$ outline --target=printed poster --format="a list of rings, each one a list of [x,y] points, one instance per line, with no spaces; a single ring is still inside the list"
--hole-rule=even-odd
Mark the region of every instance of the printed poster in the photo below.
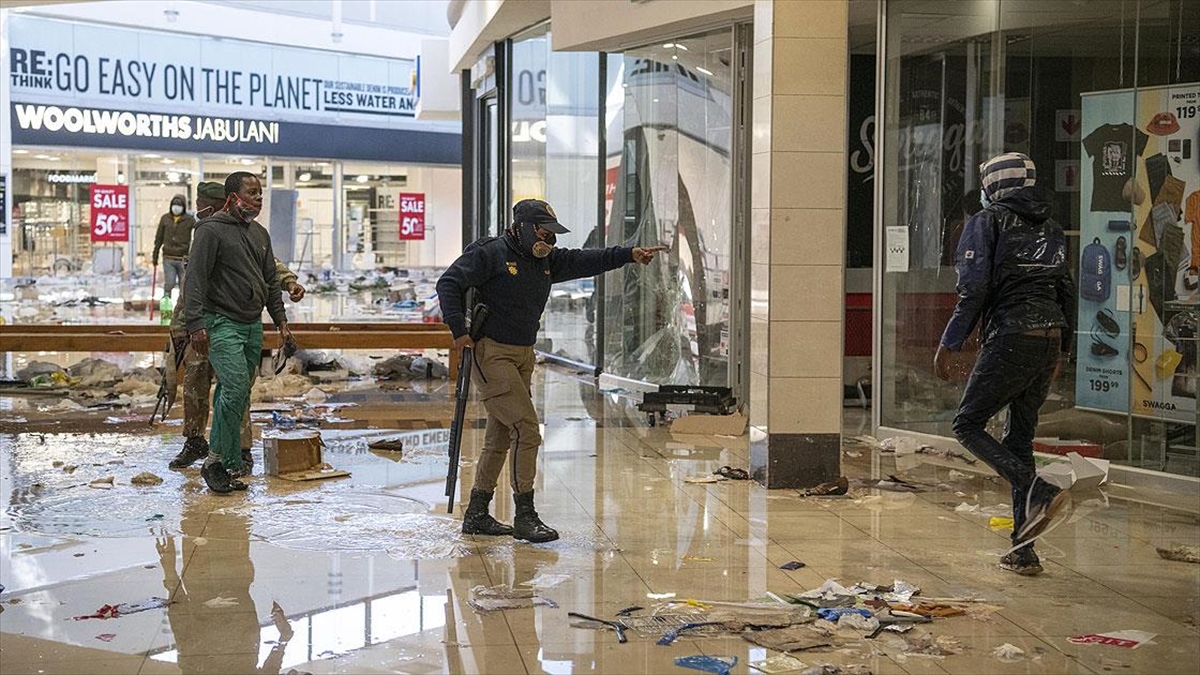
[[[1195,83],[1136,91],[1103,92],[1083,95],[1081,142],[1081,214],[1079,327],[1076,396],[1078,407],[1194,423],[1200,367],[1197,358],[1200,287],[1196,268],[1200,263],[1200,89]]]

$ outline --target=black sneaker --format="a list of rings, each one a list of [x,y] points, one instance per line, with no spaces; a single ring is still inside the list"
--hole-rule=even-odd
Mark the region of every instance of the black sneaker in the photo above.
[[[1015,543],[1031,541],[1041,535],[1049,526],[1066,501],[1068,493],[1038,477],[1034,481],[1026,495],[1026,521],[1020,532],[1015,533]]]
[[[202,466],[201,475],[210,489],[214,492],[221,494],[229,493],[233,491],[242,491],[247,489],[247,485],[231,476],[220,461]]]
[[[208,444],[205,438],[201,437],[188,437],[185,442],[183,447],[176,457],[171,460],[168,466],[172,469],[181,469],[189,467],[198,461],[203,459],[207,456],[209,451]]]
[[[1022,548],[1007,554],[1000,561],[999,565],[1003,570],[1011,571],[1023,576],[1037,576],[1044,571],[1039,559],[1031,546],[1026,546]]]

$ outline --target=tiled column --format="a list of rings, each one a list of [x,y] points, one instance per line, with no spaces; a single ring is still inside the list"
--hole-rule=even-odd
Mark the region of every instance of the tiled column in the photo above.
[[[844,294],[843,290],[845,219],[848,0],[757,0],[755,7],[754,48],[751,261],[752,350],[751,385],[751,471],[755,479],[769,488],[812,486],[840,475]]]

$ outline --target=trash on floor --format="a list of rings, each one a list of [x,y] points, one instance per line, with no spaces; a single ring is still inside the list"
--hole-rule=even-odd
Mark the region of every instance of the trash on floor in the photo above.
[[[163,483],[163,479],[155,474],[147,471],[143,471],[135,476],[131,480],[131,484],[136,485],[158,485]]]
[[[92,614],[73,617],[74,620],[101,619],[109,619],[159,608],[166,607],[172,603],[169,599],[153,597],[144,601],[114,605],[105,604]]]
[[[520,585],[529,586],[533,588],[550,588],[571,580],[572,576],[564,574],[554,574],[543,572],[538,573],[534,578]]]
[[[774,656],[759,661],[747,662],[749,667],[767,674],[772,675],[797,671],[807,667],[807,664],[787,653]]]
[[[742,633],[743,640],[776,651],[787,652],[803,651],[821,647],[830,646],[830,641],[824,637],[803,626],[797,626],[780,629],[762,630],[747,630]]]
[[[237,606],[239,605],[238,599],[228,598],[218,596],[203,603],[206,607],[213,608],[225,608]]]
[[[575,612],[568,612],[569,617],[580,619],[581,621],[571,623],[572,627],[585,628],[592,628],[596,629],[609,628],[613,629],[617,635],[618,643],[622,644],[627,643],[626,627],[621,621],[610,621]]]
[[[265,469],[268,475],[295,482],[307,481],[349,476],[349,472],[336,469],[322,460],[323,441],[320,434],[314,431],[306,431],[283,434],[263,440],[263,449]]]
[[[801,675],[871,675],[871,670],[866,666],[862,664],[849,664],[844,666],[828,663],[816,665],[801,672]]]
[[[1200,563],[1200,547],[1183,545],[1179,545],[1168,548],[1159,547],[1155,549],[1162,559],[1191,563]]]
[[[114,476],[105,476],[89,482],[88,486],[99,489],[110,489],[113,487],[115,478]]]
[[[674,665],[684,668],[723,675],[729,675],[732,668],[739,662],[736,656],[725,658],[703,655],[677,657]]]
[[[723,466],[713,472],[713,474],[730,480],[749,480],[750,476],[746,470],[729,466]]]
[[[1110,464],[1108,460],[1090,457],[1085,457],[1076,452],[1070,452],[1066,454],[1067,461],[1057,461],[1038,469],[1038,475],[1048,482],[1062,489],[1080,492],[1092,490],[1107,482]]]
[[[792,571],[803,568],[805,567],[805,563],[798,561],[790,561],[780,566],[779,568],[785,570]]]
[[[813,496],[825,496],[846,495],[849,489],[849,483],[847,478],[843,476],[834,481],[823,483],[811,488],[805,490],[799,495],[804,497]]]
[[[534,590],[516,590],[506,585],[499,585],[491,587],[481,585],[472,587],[468,604],[478,611],[489,612],[501,610],[531,608],[539,605],[543,605],[551,608],[558,608],[557,604],[551,600],[535,594]]]
[[[1143,645],[1152,643],[1157,634],[1136,630],[1121,630],[1097,634],[1089,634],[1070,637],[1068,641],[1074,644],[1096,644],[1135,649]]]
[[[392,452],[401,452],[403,449],[403,441],[399,438],[387,438],[385,439],[378,439],[368,443],[368,449],[377,450]]]
[[[1021,661],[1025,655],[1025,651],[1009,643],[1006,643],[997,647],[993,651],[993,656],[1002,662],[1011,663]]]
[[[1000,530],[1012,530],[1015,525],[1013,517],[1006,517],[994,516],[989,519],[989,528]]]
[[[116,634],[108,633],[96,635],[95,639],[105,642],[112,642],[117,636]]]
[[[713,475],[704,475],[702,476],[691,476],[683,478],[685,483],[701,484],[718,483],[723,481],[723,478]]]

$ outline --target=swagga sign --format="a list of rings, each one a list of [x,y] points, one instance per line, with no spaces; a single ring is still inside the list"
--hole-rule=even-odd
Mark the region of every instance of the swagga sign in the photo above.
[[[414,128],[413,61],[402,59],[386,59],[244,42],[68,22],[21,15],[10,17],[10,90],[14,100],[79,108],[129,108],[194,115],[199,109],[210,115],[304,122],[349,123],[366,126]]]

